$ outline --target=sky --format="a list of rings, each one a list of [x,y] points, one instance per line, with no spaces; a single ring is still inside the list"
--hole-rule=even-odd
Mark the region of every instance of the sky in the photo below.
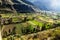
[[[60,0],[27,0],[31,2],[41,9],[46,10],[54,11],[59,12],[60,10]]]

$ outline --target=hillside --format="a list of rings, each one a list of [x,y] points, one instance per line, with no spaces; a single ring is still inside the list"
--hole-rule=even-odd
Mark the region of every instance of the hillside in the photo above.
[[[1,11],[5,12],[3,11],[7,12],[11,11],[9,12],[14,12],[14,11],[23,13],[26,12],[38,12],[36,11],[37,9],[31,2],[24,0],[19,0],[21,1],[15,0],[1,0],[3,1],[0,0],[0,13]]]
[[[35,5],[30,2],[31,1],[23,0],[0,0],[0,39],[3,40],[60,40],[60,13],[53,12],[49,11],[45,11],[38,9],[40,8],[35,7],[36,3]]]
[[[55,36],[56,34],[59,35],[60,33],[59,33],[60,31],[59,30],[60,30],[60,19],[53,19],[52,17],[50,17],[51,16],[43,13],[36,13],[34,14],[34,13],[24,13],[22,14],[22,13],[18,13],[18,14],[11,17],[11,15],[14,15],[9,13],[8,14],[1,14],[1,23],[2,25],[1,24],[2,32],[1,33],[2,33],[2,38],[3,38],[3,40],[14,39],[15,40],[15,39],[17,40],[20,39],[22,37],[22,39],[21,40],[24,39],[24,40],[31,39],[32,40],[32,39],[35,39],[38,40],[38,39],[41,39],[41,40],[45,39],[45,38],[48,39],[52,37],[53,38],[57,37]],[[36,34],[36,36],[38,36],[38,35],[41,36],[37,38],[37,37],[36,38],[32,38],[35,37],[35,34]],[[58,30],[56,34],[54,34],[55,32],[53,32],[54,30]],[[51,35],[50,37],[49,35]],[[28,35],[28,34],[30,34]],[[30,36],[30,35],[32,35]],[[27,36],[25,37],[25,36]],[[40,37],[42,37],[40,38]],[[55,28],[56,28],[56,29]],[[51,30],[50,30],[51,29]],[[45,33],[46,33],[46,34]],[[58,34],[57,34],[58,33]],[[44,34],[44,35],[43,35]],[[29,36],[29,37],[28,37]],[[32,36],[32,37],[31,36]],[[31,37],[31,38],[30,37]],[[26,38],[26,39],[25,39]],[[57,39],[58,39],[58,38]]]

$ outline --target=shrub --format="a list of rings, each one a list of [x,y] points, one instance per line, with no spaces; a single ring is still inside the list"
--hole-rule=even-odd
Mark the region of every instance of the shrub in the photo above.
[[[16,28],[15,26],[12,30],[11,34],[14,35],[16,34]]]
[[[34,29],[32,25],[29,25],[27,28],[27,33],[31,33],[35,31],[32,30]]]
[[[45,23],[45,29],[49,29],[52,28],[52,24],[51,23],[47,23],[46,25]]]
[[[22,27],[21,32],[23,33],[21,34],[26,34],[26,27]]]

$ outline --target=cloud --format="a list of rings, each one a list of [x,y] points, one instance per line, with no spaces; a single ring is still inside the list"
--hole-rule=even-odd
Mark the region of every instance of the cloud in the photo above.
[[[34,2],[38,0],[36,0],[29,0],[27,1]]]
[[[34,4],[39,6],[39,7],[43,7],[43,6],[48,9],[53,11],[60,11],[60,0],[28,0]],[[42,6],[42,5],[44,5]]]
[[[51,3],[51,7],[55,8],[55,9],[60,7],[60,0],[52,0]]]

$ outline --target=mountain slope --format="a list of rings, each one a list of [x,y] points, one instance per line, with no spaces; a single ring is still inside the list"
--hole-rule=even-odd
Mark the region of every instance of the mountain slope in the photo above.
[[[9,9],[6,11],[11,10],[9,11],[15,10],[15,11],[24,13],[27,12],[38,12],[36,11],[37,9],[33,4],[26,0],[5,0],[7,1],[3,0],[2,1],[0,0],[0,10],[1,12],[1,7],[2,7],[4,11],[5,8]],[[1,4],[2,4],[2,5],[1,6]]]

